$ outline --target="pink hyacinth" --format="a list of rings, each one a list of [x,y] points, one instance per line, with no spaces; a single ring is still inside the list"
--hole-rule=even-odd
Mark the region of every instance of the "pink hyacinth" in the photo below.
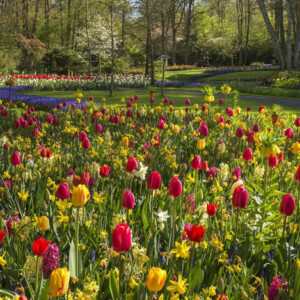
[[[275,300],[277,296],[279,293],[279,289],[281,285],[281,282],[280,275],[277,276],[273,278],[273,282],[270,285],[268,293],[269,300]],[[286,290],[287,288],[287,279],[285,278],[282,285],[282,290]],[[282,300],[282,297],[280,297],[279,300]]]
[[[189,214],[192,214],[194,212],[195,208],[195,195],[193,194],[188,194],[190,195],[185,197],[183,207],[182,214],[184,214],[186,209],[189,210]]]
[[[55,242],[54,244],[50,244],[46,252],[43,256],[42,270],[43,270],[44,275],[46,278],[50,276],[51,272],[58,267],[59,263],[59,249]]]
[[[6,225],[7,231],[10,237],[12,235],[13,231],[13,222],[17,222],[19,221],[19,217],[17,216],[15,216],[12,218],[9,216],[6,221]],[[6,232],[6,229],[5,230]]]

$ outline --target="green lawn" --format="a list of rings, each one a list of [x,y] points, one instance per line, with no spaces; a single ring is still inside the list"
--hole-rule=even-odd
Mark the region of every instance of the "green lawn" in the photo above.
[[[199,69],[195,69],[176,71],[171,71],[165,72],[165,80],[170,81],[187,81],[189,80],[191,76],[200,75],[201,75],[207,72],[207,69],[201,68],[197,68]],[[155,79],[159,81],[160,80],[162,80],[162,73],[157,72],[155,75]]]
[[[139,97],[137,104],[145,104],[149,105],[149,100],[150,98],[148,90],[118,90],[114,92],[113,97],[109,97],[108,91],[84,91],[83,94],[84,95],[83,100],[88,100],[90,96],[94,97],[95,101],[100,102],[102,97],[106,97],[106,104],[120,104],[121,106],[120,100],[123,96],[127,100],[129,100],[130,96],[134,96],[136,93]],[[203,95],[196,95],[191,93],[187,90],[180,90],[184,93],[179,94],[171,91],[167,89],[165,95],[170,100],[174,100],[174,107],[185,107],[185,101],[188,97],[190,99],[192,104],[197,103],[201,106],[204,102],[204,98]],[[70,98],[74,98],[74,92],[60,91],[28,91],[25,93],[44,96],[48,96],[59,97],[63,99]],[[244,100],[240,99],[239,105],[242,109],[246,109],[249,105],[252,111],[258,111],[259,106],[264,105],[268,107],[272,107],[272,103],[254,100]],[[297,107],[282,105],[286,111],[291,112],[300,112],[300,107]],[[155,104],[153,105],[158,105],[162,98],[157,90],[155,98]],[[218,99],[216,96],[216,103],[213,105],[217,105]],[[192,91],[196,91],[196,89],[192,89]]]

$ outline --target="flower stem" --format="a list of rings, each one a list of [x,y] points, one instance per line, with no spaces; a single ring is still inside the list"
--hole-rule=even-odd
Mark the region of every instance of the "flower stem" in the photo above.
[[[286,224],[287,217],[286,215],[284,219],[283,230],[282,235],[282,239],[284,239],[284,236]]]
[[[39,275],[38,277],[39,267],[39,256],[36,256],[36,272],[35,276],[36,274],[35,281],[35,291],[36,293],[38,289]]]
[[[173,198],[173,204],[172,219],[173,223],[172,234],[172,244],[175,245],[175,241],[176,225],[175,219],[176,217],[176,205],[175,198]]]
[[[122,285],[122,275],[123,277],[122,272],[122,255],[123,254],[119,253],[119,294],[121,297],[122,293],[121,287]]]
[[[235,230],[234,246],[233,253],[233,258],[235,254],[235,249],[237,245],[237,241],[238,227],[239,211],[239,209],[237,209],[236,217]]]
[[[75,251],[76,267],[76,276],[78,279],[79,275],[79,251],[78,247],[79,241],[79,206],[77,209],[76,227],[76,238]]]

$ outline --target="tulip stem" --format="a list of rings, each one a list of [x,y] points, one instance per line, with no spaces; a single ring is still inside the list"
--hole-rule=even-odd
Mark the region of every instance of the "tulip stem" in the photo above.
[[[190,261],[189,272],[192,270],[193,262],[194,259],[196,242],[193,242],[192,248],[193,246],[191,253]]]
[[[75,251],[76,267],[76,277],[79,278],[79,252],[78,248],[79,240],[79,206],[77,209],[76,227],[76,238]]]
[[[38,277],[39,267],[39,256],[36,256],[36,272],[35,276],[36,274],[35,283],[35,292],[37,292],[38,288],[38,283],[39,275]]]
[[[284,236],[286,224],[287,216],[285,216],[283,226],[282,239],[284,239]]]
[[[237,209],[236,217],[235,230],[235,235],[234,242],[233,247],[234,245],[233,254],[233,258],[235,254],[235,249],[237,245],[237,241],[238,227],[239,211],[239,209]]]
[[[173,207],[172,216],[173,226],[172,230],[173,228],[172,233],[172,244],[176,245],[175,244],[175,240],[176,226],[175,217],[176,219],[176,205],[175,198],[171,198],[173,199]]]
[[[121,299],[122,292],[121,288],[122,278],[123,274],[122,276],[122,255],[123,254],[119,253],[119,294]]]

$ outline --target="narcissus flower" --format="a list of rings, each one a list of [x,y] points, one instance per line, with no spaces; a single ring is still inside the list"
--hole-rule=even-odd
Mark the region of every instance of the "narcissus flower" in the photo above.
[[[163,287],[165,283],[166,279],[166,271],[159,268],[152,267],[149,271],[147,278],[146,284],[147,288],[151,291],[156,292],[160,291]]]
[[[178,275],[178,279],[177,281],[171,280],[170,279],[170,283],[171,285],[167,287],[167,290],[173,293],[179,293],[181,295],[185,293],[187,288],[187,279],[182,279],[182,275],[180,274]]]
[[[184,259],[189,257],[189,251],[191,247],[186,245],[187,240],[183,240],[182,243],[175,241],[175,248],[171,250],[170,254],[175,254],[177,258],[178,257],[184,258]]]

